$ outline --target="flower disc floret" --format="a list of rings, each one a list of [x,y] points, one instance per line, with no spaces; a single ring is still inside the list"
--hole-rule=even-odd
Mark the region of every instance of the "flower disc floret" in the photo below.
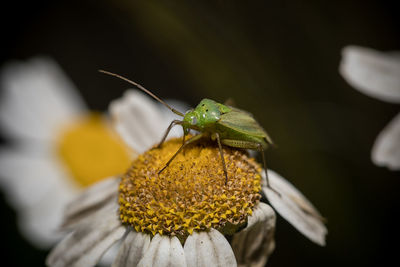
[[[196,230],[205,230],[214,228],[227,233],[244,225],[247,221],[247,217],[252,214],[252,210],[261,197],[259,193],[261,188],[261,168],[254,159],[248,157],[246,151],[223,147],[224,156],[228,173],[228,179],[226,183],[218,147],[214,142],[204,140],[187,146],[161,174],[157,174],[182,144],[182,139],[172,139],[163,144],[161,148],[153,148],[138,157],[127,172],[122,178],[119,189],[120,218],[123,222],[132,226],[136,231],[145,233],[178,236],[181,240]]]

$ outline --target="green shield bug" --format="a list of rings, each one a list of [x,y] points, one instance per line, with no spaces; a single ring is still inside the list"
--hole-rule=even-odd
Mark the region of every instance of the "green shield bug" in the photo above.
[[[251,113],[208,99],[204,99],[198,104],[196,108],[189,110],[185,114],[171,107],[166,103],[144,87],[120,75],[102,70],[98,71],[121,79],[133,85],[151,96],[164,105],[174,113],[182,117],[184,120],[173,120],[167,129],[161,141],[157,147],[160,147],[164,142],[173,126],[177,125],[181,125],[184,133],[182,146],[178,150],[169,160],[159,173],[166,169],[173,160],[181,151],[185,146],[198,140],[203,137],[207,137],[217,141],[220,153],[222,165],[225,177],[225,184],[228,179],[227,170],[223,154],[222,145],[237,148],[256,150],[261,152],[266,176],[267,186],[280,195],[277,191],[271,188],[268,177],[264,150],[273,144],[271,139],[266,132],[255,119]],[[184,139],[189,133],[191,129],[200,132],[196,135],[187,140]]]

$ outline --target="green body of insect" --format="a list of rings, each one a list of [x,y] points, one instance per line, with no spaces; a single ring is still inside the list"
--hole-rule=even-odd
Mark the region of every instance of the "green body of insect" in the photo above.
[[[228,177],[226,166],[223,155],[222,145],[238,148],[257,150],[262,153],[263,160],[267,182],[267,186],[271,188],[268,179],[264,150],[268,148],[272,143],[271,139],[250,113],[209,99],[204,99],[198,104],[196,108],[188,111],[184,114],[171,107],[152,93],[140,85],[119,75],[105,71],[100,71],[102,72],[122,79],[134,85],[154,98],[163,104],[176,114],[183,117],[183,120],[176,120],[172,121],[158,146],[159,147],[164,143],[170,131],[174,125],[182,125],[184,133],[182,146],[179,149],[159,172],[160,173],[167,167],[185,146],[204,137],[210,136],[212,140],[216,140],[218,144],[221,157],[222,166],[224,170],[225,180],[227,183]],[[190,130],[195,130],[200,133],[187,140],[184,138],[189,134]]]
[[[218,133],[220,139],[223,144],[234,147],[249,148],[245,146],[241,146],[241,142],[252,143],[256,146],[252,149],[257,149],[260,145],[265,150],[272,142],[268,135],[257,122],[251,114],[245,111],[218,103],[213,100],[207,99],[203,99],[194,110],[189,110],[184,116],[182,125],[184,130],[185,135],[188,134],[189,130],[193,129],[203,133],[208,133],[214,139],[216,140],[215,133]]]

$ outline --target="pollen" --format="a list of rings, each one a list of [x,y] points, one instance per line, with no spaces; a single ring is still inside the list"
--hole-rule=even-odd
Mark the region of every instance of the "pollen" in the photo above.
[[[102,115],[98,113],[90,113],[79,118],[61,129],[57,141],[57,152],[66,170],[70,173],[77,185],[85,187],[109,176],[126,172],[130,165],[130,157],[122,142],[107,124]]]
[[[162,173],[158,173],[183,143],[181,139],[172,139],[163,144],[161,148],[153,148],[141,155],[134,161],[126,174],[122,177],[119,189],[120,219],[124,223],[131,225],[135,230],[154,235],[158,233],[164,235],[176,236],[182,241],[194,231],[204,231],[211,228],[215,228],[226,234],[235,232],[247,222],[247,218],[252,212],[252,208],[257,204],[261,197],[259,193],[261,188],[261,167],[253,158],[249,158],[246,151],[223,147],[223,152],[228,174],[228,179],[226,183],[219,150],[215,143],[207,140],[203,140],[185,147]]]

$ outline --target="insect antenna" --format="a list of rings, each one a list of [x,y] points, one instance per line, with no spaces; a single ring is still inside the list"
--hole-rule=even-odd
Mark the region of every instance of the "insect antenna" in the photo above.
[[[184,117],[184,114],[175,109],[170,106],[165,102],[151,92],[150,91],[139,84],[130,80],[129,79],[117,74],[107,71],[103,70],[99,70],[99,72],[112,76],[116,77],[125,81],[133,85],[139,89],[143,91],[164,105],[174,113],[182,117]]]

